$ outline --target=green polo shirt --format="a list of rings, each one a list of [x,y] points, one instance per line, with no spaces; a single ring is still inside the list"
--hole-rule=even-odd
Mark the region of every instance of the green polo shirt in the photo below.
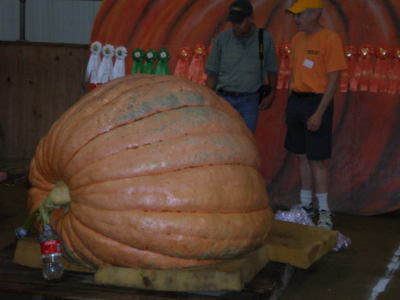
[[[248,92],[256,92],[263,82],[264,76],[261,76],[261,64],[259,56],[258,28],[254,28],[253,32],[249,36],[243,37],[237,37],[233,32],[231,28],[219,34],[213,44],[212,50],[208,58],[206,66],[206,74],[217,77],[217,90],[222,89],[226,91],[243,93]],[[263,74],[270,72],[277,72],[278,66],[275,51],[275,47],[271,35],[264,30],[264,55]]]

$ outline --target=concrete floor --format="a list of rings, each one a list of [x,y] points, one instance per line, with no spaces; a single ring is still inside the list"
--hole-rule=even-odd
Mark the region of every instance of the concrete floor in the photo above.
[[[351,239],[352,243],[350,248],[336,252],[329,253],[307,270],[297,270],[288,285],[281,300],[391,300],[400,300],[400,213],[370,217],[350,216],[340,215],[335,217],[334,222],[335,228]],[[374,288],[381,287],[382,292],[375,296],[372,292]]]
[[[377,300],[400,300],[400,269],[399,265],[400,245],[400,212],[382,216],[366,217],[337,215],[334,220],[336,229],[352,239],[352,244],[350,248],[336,252],[332,252],[322,258],[307,270],[297,270],[289,283],[281,300]],[[14,242],[13,231],[15,227],[21,225],[25,216],[26,178],[16,176],[14,180],[4,183],[0,183],[0,249]],[[377,297],[373,295],[374,285],[385,289]]]

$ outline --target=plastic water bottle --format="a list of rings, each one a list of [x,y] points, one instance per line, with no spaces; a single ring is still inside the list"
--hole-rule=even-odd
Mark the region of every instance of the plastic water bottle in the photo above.
[[[45,224],[43,232],[39,235],[39,240],[41,248],[41,253],[43,264],[42,268],[42,272],[44,279],[49,280],[53,280],[58,279],[62,277],[64,271],[64,267],[61,262],[62,254],[61,246],[61,242],[56,233],[54,232],[49,224]]]

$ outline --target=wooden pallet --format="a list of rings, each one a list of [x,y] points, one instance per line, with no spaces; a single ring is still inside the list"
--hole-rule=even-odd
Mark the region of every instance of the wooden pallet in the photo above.
[[[244,300],[250,299],[259,299],[270,300],[277,299],[284,289],[295,269],[287,264],[270,262],[249,282],[245,284],[243,290],[239,291],[203,292],[179,292],[157,291],[146,290],[137,288],[108,285],[99,285],[95,280],[93,273],[72,271],[65,271],[63,278],[59,281],[47,281],[43,279],[40,268],[36,267],[32,268],[13,263],[13,259],[17,245],[14,244],[0,251],[0,299],[18,299],[19,295],[25,295],[26,299],[31,299],[26,295],[34,295],[39,299],[51,299],[55,299],[116,300],[151,300],[184,299],[198,300],[203,299]]]
[[[214,265],[181,270],[155,270],[114,267],[103,267],[96,271],[93,280],[96,284],[140,289],[144,290],[193,292],[238,291],[244,290],[260,271],[269,267],[271,261],[303,268],[307,268],[335,246],[337,238],[337,232],[291,223],[279,221],[274,221],[271,232],[265,244],[260,248],[245,256]],[[40,249],[35,238],[27,238],[18,241],[13,259],[14,263],[35,268],[41,268]],[[66,270],[90,273],[94,271],[70,264],[64,261]]]

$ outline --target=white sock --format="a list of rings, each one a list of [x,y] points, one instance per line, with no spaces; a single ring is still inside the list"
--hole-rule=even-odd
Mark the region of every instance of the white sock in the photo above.
[[[312,190],[309,190],[301,189],[300,194],[300,202],[303,207],[308,207],[312,206]]]
[[[317,193],[315,194],[318,201],[319,206],[319,210],[323,210],[330,211],[328,204],[328,193]]]

